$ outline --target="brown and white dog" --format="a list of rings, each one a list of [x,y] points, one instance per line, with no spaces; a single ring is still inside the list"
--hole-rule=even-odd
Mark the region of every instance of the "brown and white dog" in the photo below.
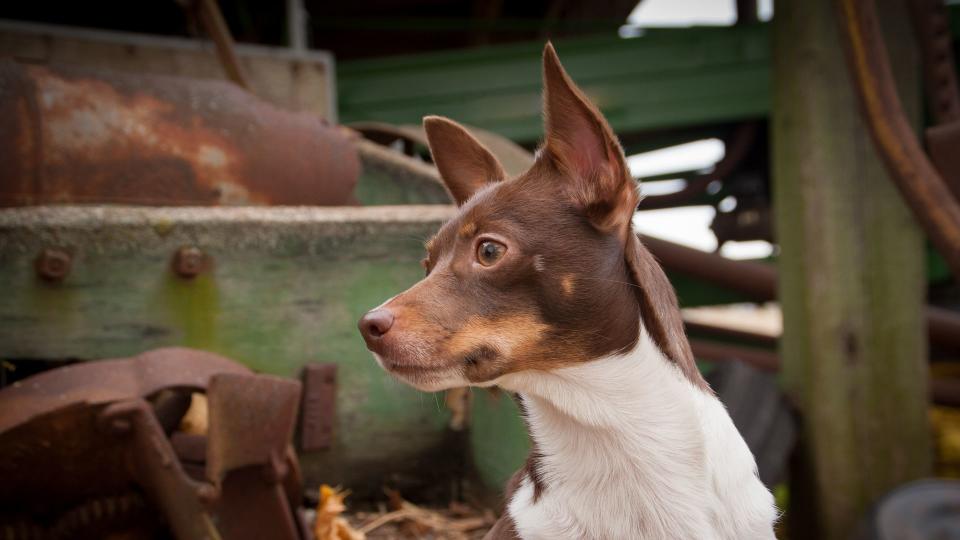
[[[631,539],[771,539],[776,513],[772,496],[758,479],[754,459],[725,410],[699,373],[684,333],[675,294],[658,264],[633,233],[631,219],[638,202],[637,186],[628,171],[620,145],[604,118],[565,73],[550,43],[543,56],[545,140],[530,171],[509,179],[495,157],[462,127],[446,118],[428,117],[424,123],[434,161],[460,212],[426,244],[425,279],[365,315],[358,324],[368,347],[385,370],[421,390],[434,391],[463,386],[499,386],[519,395],[534,447],[526,466],[511,479],[505,513],[487,538],[559,539],[564,538]]]

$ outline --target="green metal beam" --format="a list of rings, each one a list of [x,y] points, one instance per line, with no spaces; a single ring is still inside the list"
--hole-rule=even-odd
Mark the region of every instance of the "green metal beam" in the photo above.
[[[619,134],[735,121],[766,116],[769,111],[769,58],[768,33],[764,24],[730,28],[702,28],[649,31],[640,38],[597,37],[563,40],[555,44],[567,70],[602,110]],[[347,62],[338,67],[339,114],[343,122],[374,120],[396,123],[418,123],[425,114],[439,114],[498,133],[519,142],[534,142],[541,136],[540,97],[540,59],[543,43],[537,42]]]
[[[766,23],[742,26],[647,30],[640,38],[624,39],[611,36],[559,40],[555,44],[567,70],[602,110],[619,135],[659,130],[711,125],[767,117],[771,111],[769,30]],[[402,124],[419,123],[426,114],[439,114],[504,135],[520,143],[533,143],[541,137],[540,98],[540,58],[543,42],[525,43],[344,62],[337,67],[340,117],[344,123],[374,120]],[[960,37],[960,5],[951,5],[950,10],[952,35]]]

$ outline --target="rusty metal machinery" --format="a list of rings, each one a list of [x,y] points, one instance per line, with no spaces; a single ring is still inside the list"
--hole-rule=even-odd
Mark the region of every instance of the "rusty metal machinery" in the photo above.
[[[960,201],[950,189],[951,181],[943,176],[957,171],[939,171],[924,152],[906,116],[898,95],[876,11],[875,1],[836,0],[842,34],[847,52],[848,66],[865,119],[879,153],[884,160],[894,181],[919,222],[950,268],[955,277],[960,276]],[[947,82],[946,92],[956,91],[955,81],[947,75],[943,80]],[[950,118],[952,106],[942,109],[941,117]]]
[[[927,150],[933,163],[956,198],[960,201],[960,154],[956,150],[960,145],[960,84],[955,68],[955,60],[948,12],[944,2],[936,0],[910,0],[909,4],[916,34],[919,40],[924,76],[924,85],[927,95],[928,108],[936,124],[926,129],[925,134]]]
[[[774,266],[756,262],[731,260],[714,253],[709,253],[652,237],[642,236],[642,241],[657,258],[666,269],[683,274],[739,292],[756,301],[766,301],[775,300],[777,296],[778,271]],[[947,309],[929,305],[925,309],[928,335],[932,344],[953,351],[960,351],[960,315]]]
[[[300,473],[290,442],[299,405],[300,383],[289,379],[252,374],[246,367],[214,354],[189,349],[171,348],[154,350],[133,358],[73,364],[24,379],[0,391],[0,524],[0,536],[6,539],[35,538],[101,538],[120,533],[140,537],[168,529],[178,539],[306,538],[306,531],[297,512],[302,496]],[[205,435],[188,435],[176,430],[194,392],[206,392],[209,426]]]
[[[21,64],[0,60],[0,117],[7,119],[0,126],[0,206],[88,202],[160,205],[334,205],[355,204],[353,191],[360,172],[356,144],[339,128],[330,126],[318,117],[281,110],[227,82],[179,77],[126,74],[95,70]]]

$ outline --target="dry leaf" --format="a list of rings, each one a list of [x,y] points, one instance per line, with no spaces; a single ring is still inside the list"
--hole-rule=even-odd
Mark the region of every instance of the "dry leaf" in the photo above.
[[[452,517],[445,516],[443,513],[418,506],[405,500],[398,491],[385,488],[384,490],[388,497],[391,511],[367,523],[361,528],[362,532],[369,534],[373,531],[389,523],[393,523],[401,535],[408,538],[421,538],[427,536],[438,539],[451,540],[466,540],[468,532],[491,527],[496,519],[490,511],[479,517],[467,506],[460,503],[452,503],[449,511]],[[459,512],[463,517],[455,517]],[[472,514],[469,518],[466,514]]]
[[[348,522],[340,516],[346,509],[344,501],[348,493],[324,484],[319,488],[319,500],[314,527],[314,533],[316,540],[365,540],[365,534],[352,528]]]

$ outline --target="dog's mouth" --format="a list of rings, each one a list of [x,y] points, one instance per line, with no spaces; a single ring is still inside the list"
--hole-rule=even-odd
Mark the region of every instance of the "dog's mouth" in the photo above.
[[[373,353],[376,360],[383,369],[401,381],[423,391],[437,391],[467,385],[463,371],[457,363],[440,363],[433,365],[425,365],[417,363],[412,363],[407,360],[381,356],[380,354]]]
[[[388,312],[385,316],[379,308],[367,314],[359,323],[366,344],[380,367],[402,382],[423,390],[434,390],[472,385],[492,380],[503,372],[507,364],[497,340],[504,341],[499,335],[492,334],[489,328],[451,330],[443,326],[435,325],[424,328],[424,324],[402,319]]]
[[[491,346],[481,345],[450,360],[437,361],[434,357],[428,364],[399,356],[373,353],[380,367],[401,381],[424,391],[434,391],[463,386],[471,385],[476,376],[487,371],[486,367],[500,358],[500,354]],[[478,379],[483,380],[491,377],[485,376]]]
[[[426,375],[437,372],[448,371],[451,367],[443,366],[426,366],[407,363],[400,361],[396,361],[385,358],[379,358],[381,367],[387,371],[393,373],[400,375],[417,376]]]
[[[474,368],[498,359],[500,355],[494,348],[486,345],[480,345],[462,355],[461,364],[467,368]]]

